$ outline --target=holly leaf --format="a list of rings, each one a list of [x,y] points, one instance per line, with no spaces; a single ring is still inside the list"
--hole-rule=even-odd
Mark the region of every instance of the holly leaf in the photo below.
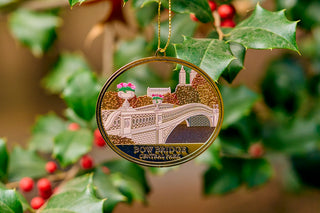
[[[196,39],[185,37],[184,43],[180,44],[175,44],[176,52],[178,58],[183,59],[198,66],[208,73],[210,77],[214,80],[218,80],[218,79],[222,73],[235,58],[232,54],[230,50],[229,45],[223,41],[215,39]]]
[[[69,5],[72,7],[78,3],[79,3],[80,5],[84,2],[88,0],[69,0]]]
[[[109,169],[112,174],[112,181],[113,183],[127,199],[126,201],[131,204],[133,201],[146,202],[146,195],[150,190],[145,175],[144,169],[137,165],[131,162],[124,160],[112,160],[114,161],[109,161],[103,164],[105,166]]]
[[[149,4],[153,2],[159,2],[156,0],[132,0],[132,6],[135,8],[142,8]],[[125,3],[129,0],[124,0],[124,4]]]
[[[238,74],[244,67],[244,62],[246,51],[245,47],[244,47],[240,44],[232,42],[230,42],[230,49],[233,55],[236,59],[231,62],[227,68],[222,74],[223,78],[229,82],[229,83],[233,83],[232,82]]]
[[[138,23],[141,27],[145,27],[152,22],[152,21],[157,14],[158,10],[158,6],[157,3],[153,2],[153,3],[141,8],[140,7],[136,9],[135,14]]]
[[[15,147],[11,153],[10,158],[9,167],[9,171],[8,175],[9,181],[18,181],[22,178],[25,177],[38,178],[43,176],[47,174],[45,167],[46,161],[37,155],[35,151],[27,150],[25,150],[20,147]]]
[[[283,112],[290,116],[291,116],[305,105],[306,100],[302,99],[306,96],[300,94],[305,89],[307,85],[312,85],[307,83],[305,71],[305,65],[301,64],[303,63],[291,56],[285,56],[275,60],[271,62],[267,68],[266,73],[261,85],[262,94],[263,94],[265,103],[274,111],[278,111]]]
[[[214,168],[220,169],[222,168],[221,157],[220,158],[221,146],[220,140],[218,137],[214,142],[204,153],[199,156],[198,156],[196,160],[201,163],[203,163]]]
[[[290,122],[286,123],[273,124],[269,124],[264,126],[264,132],[263,143],[268,147],[272,149],[291,154],[302,154],[307,153],[313,150],[318,149],[319,145],[320,138],[319,129],[320,128],[319,123],[315,123],[315,121],[311,119],[305,119],[297,118]]]
[[[130,177],[124,175],[120,173],[117,173],[113,175],[113,182],[116,187],[121,191],[121,193],[127,197],[127,202],[131,204],[133,201],[146,202],[146,195],[145,190],[139,182]]]
[[[54,142],[54,138],[60,133],[65,130],[66,130],[67,126],[66,122],[53,113],[49,113],[48,115],[42,116],[38,118],[32,130],[32,136],[29,143],[29,149],[48,153],[52,152]]]
[[[174,170],[178,168],[178,166],[174,166],[176,167],[148,167],[148,171],[149,170],[151,174],[160,176],[164,175],[170,171]]]
[[[249,114],[250,111],[253,106],[259,99],[260,98],[258,94],[252,91],[246,87],[245,86],[241,86],[237,88],[231,88],[225,86],[221,88],[221,93],[223,98],[224,106],[224,118],[222,128],[226,128],[227,127],[238,120],[244,116]]]
[[[97,81],[96,77],[90,72],[81,72],[71,78],[63,92],[63,97],[69,107],[73,109],[76,114],[82,118],[88,121],[92,119],[95,114],[96,103],[99,93],[100,89],[100,85]]]
[[[67,83],[75,74],[84,70],[90,70],[90,68],[88,64],[85,60],[82,55],[74,53],[63,53],[59,58],[59,59],[52,70],[50,72],[44,79],[43,82],[42,82],[46,89],[53,93],[59,93],[63,91],[63,90],[67,85]]]
[[[240,23],[231,31],[227,38],[229,42],[236,42],[242,44],[245,48],[260,49],[272,49],[276,48],[289,49],[294,51],[299,52],[296,42],[296,28],[297,22],[290,21],[286,18],[284,10],[276,12],[271,12],[262,8],[258,3],[256,7],[251,16]]]
[[[212,12],[210,8],[207,0],[173,0],[175,1],[171,1],[172,11],[176,13],[194,13],[199,20],[204,23],[211,22],[214,20],[212,14]],[[133,7],[137,8],[141,8],[147,5],[152,2],[159,2],[156,0],[133,0],[132,3],[133,3]],[[168,8],[169,6],[168,0],[163,0],[161,1],[164,7]],[[126,4],[127,1],[128,0],[124,0]]]
[[[132,40],[128,41],[121,41],[118,46],[117,49],[114,54],[114,63],[115,69],[119,69],[120,68],[126,64],[132,61],[148,56],[147,45],[147,41],[142,37],[138,37]]]
[[[1,0],[0,3],[0,9],[3,7],[5,7],[16,2],[18,0]]]
[[[250,115],[242,118],[236,122],[228,126],[229,127],[220,131],[219,137],[221,141],[222,152],[227,155],[236,156],[247,155],[250,144],[260,140],[261,138],[261,132],[260,125],[254,113],[250,113]]]
[[[62,193],[56,195],[50,198],[46,206],[41,212],[42,213],[51,213],[55,212],[72,213],[88,213],[88,211],[94,213],[103,212],[103,206],[104,200],[99,200],[101,199],[96,198],[94,190],[92,183],[90,183],[84,190],[80,192],[76,191],[69,191]]]
[[[33,210],[24,196],[20,193],[16,191],[15,191],[18,198],[22,206],[23,210],[23,212],[27,211],[28,210],[29,212],[33,212],[31,211]]]
[[[241,171],[242,161],[243,160],[239,159],[221,158],[222,165],[222,169],[218,169],[215,167],[211,167],[205,172],[204,177],[204,193],[208,195],[209,194],[219,194],[221,195],[232,191],[239,187],[241,184]]]
[[[145,171],[144,169],[136,164],[126,160],[120,159],[122,160],[117,160],[109,161],[103,164],[105,166],[110,169],[111,172],[114,173],[120,173],[138,182],[144,190],[145,193],[148,193],[150,190],[150,188],[147,182]]]
[[[127,201],[127,199],[120,191],[115,185],[114,180],[115,179],[113,174],[105,174],[101,169],[101,167],[97,168],[96,169],[93,178],[94,185],[97,187],[97,196],[101,198],[107,198],[107,199],[104,204],[104,212],[111,212],[118,203]]]
[[[207,0],[174,0],[172,1],[171,2],[172,6],[172,10],[177,13],[194,13],[198,19],[199,20],[204,23],[213,22],[214,18],[213,20],[212,12],[210,8]],[[167,8],[168,8],[168,0],[162,0],[163,5]]]
[[[93,119],[89,122],[86,121],[77,115],[71,108],[67,108],[66,110],[65,108],[64,115],[69,121],[74,122],[78,124],[83,127],[89,126],[93,128],[97,125],[96,122],[95,117],[93,117]]]
[[[56,28],[61,24],[60,18],[55,14],[49,11],[42,12],[36,11],[31,11],[24,9],[19,9],[12,13],[9,19],[9,26],[12,33],[14,37],[24,45],[31,49],[32,53],[36,56],[41,56],[51,47],[54,42],[56,38]]]
[[[55,138],[54,143],[53,156],[59,161],[61,166],[65,167],[76,162],[85,154],[91,150],[92,146],[93,137],[93,133],[90,130],[82,128],[82,129],[75,131],[65,131],[61,133]]]
[[[61,193],[69,191],[76,191],[81,192],[85,190],[88,185],[92,183],[92,174],[87,174],[80,176],[70,180],[65,184],[58,188],[58,193]]]
[[[250,159],[245,161],[244,161],[243,165],[242,174],[243,181],[246,183],[249,188],[256,187],[266,183],[272,177],[273,171],[271,164],[265,159]]]
[[[15,190],[8,190],[0,189],[0,212],[3,213],[23,213],[23,209],[21,204],[16,194]]]
[[[1,138],[0,139],[0,181],[4,181],[7,177],[7,173],[9,160],[9,155],[7,150],[6,143],[5,139]]]

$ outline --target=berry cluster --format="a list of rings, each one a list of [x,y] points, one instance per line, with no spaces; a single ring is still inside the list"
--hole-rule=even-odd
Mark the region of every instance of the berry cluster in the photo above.
[[[50,198],[53,193],[51,183],[47,178],[43,178],[38,180],[37,184],[38,194],[39,196],[32,198],[30,204],[33,209],[38,209],[44,204],[46,199]],[[29,177],[25,177],[20,180],[19,185],[20,190],[24,192],[29,192],[33,190],[34,184],[34,180]],[[58,168],[57,164],[53,161],[49,161],[45,166],[46,171],[50,174],[53,174],[57,169]]]
[[[48,161],[45,166],[45,169],[49,175],[47,178],[42,178],[38,180],[36,185],[37,187],[37,192],[38,192],[37,196],[31,199],[30,204],[33,209],[38,209],[42,207],[46,201],[48,199],[55,193],[57,192],[58,186],[54,189],[52,188],[52,184],[49,179],[55,179],[54,174],[58,168],[58,164],[54,161]],[[23,177],[19,182],[19,187],[21,191],[25,193],[30,192],[33,190],[35,183],[33,179],[29,177]],[[81,168],[85,170],[93,169],[94,165],[94,161],[92,157],[86,154],[81,157],[79,163]],[[105,142],[99,130],[100,129],[96,129],[93,134],[94,135],[94,139],[93,143],[98,147],[105,147]],[[79,131],[82,127],[77,123],[72,122],[67,126],[67,130],[72,131]],[[110,172],[109,168],[103,166],[102,169],[105,174],[109,174]]]
[[[231,27],[231,28],[235,27],[235,23],[233,20],[233,19],[235,15],[235,9],[232,5],[228,4],[223,4],[218,7],[218,6],[214,1],[210,0],[208,1],[211,11],[213,12],[217,10],[218,13],[222,20],[221,21],[221,27]],[[198,21],[199,21],[195,15],[196,14],[190,14],[190,19],[197,22]]]
[[[36,187],[37,185],[38,196],[32,198],[30,204],[33,209],[39,209],[44,204],[46,200],[50,198],[57,188],[53,190],[52,185],[49,179],[47,178],[42,178],[37,181]],[[30,192],[33,190],[35,184],[33,179],[29,177],[25,177],[20,180],[19,185],[20,190],[25,193]],[[93,168],[94,164],[92,157],[88,155],[84,155],[80,160],[80,164],[81,168],[86,170],[89,169]],[[49,161],[45,166],[46,171],[50,174],[52,174],[56,171],[58,167],[56,163],[53,161]],[[105,174],[109,172],[107,167],[103,169],[105,170]],[[76,130],[71,130],[74,131]]]
[[[38,179],[37,186],[39,196],[32,198],[31,202],[30,203],[32,208],[34,209],[38,209],[45,203],[45,199],[46,199],[50,198],[53,193],[51,183],[47,178],[43,178],[39,180]],[[24,192],[31,192],[34,186],[34,180],[29,177],[25,177],[21,179],[19,183],[20,190]]]

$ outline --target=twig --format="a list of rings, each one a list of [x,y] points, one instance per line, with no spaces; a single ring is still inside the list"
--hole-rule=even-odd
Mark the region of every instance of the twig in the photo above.
[[[213,13],[214,21],[214,25],[216,29],[219,36],[219,40],[223,40],[224,34],[221,29],[221,20],[220,16],[217,11],[214,11]]]
[[[222,157],[235,158],[248,159],[252,159],[253,157],[248,154],[229,154],[221,152],[220,151],[220,156]]]
[[[74,164],[71,169],[66,172],[64,178],[59,180],[63,180],[59,185],[58,187],[60,187],[70,180],[74,178],[77,174],[79,172],[80,168],[78,164]]]
[[[74,165],[71,169],[65,172],[57,173],[58,174],[49,175],[43,178],[46,178],[51,181],[59,181],[63,180],[62,183],[71,179],[74,177],[75,177],[79,170],[79,166],[78,165]],[[18,188],[19,186],[19,181],[14,181],[16,182],[11,182],[6,184],[6,188],[12,189],[14,188]],[[60,183],[59,185],[61,185]]]
[[[76,176],[80,169],[80,168],[78,164],[74,164],[71,169],[64,173],[65,174],[63,179],[59,179],[61,180],[63,181],[57,186],[58,189],[62,186],[67,182],[72,179]],[[47,200],[46,203],[39,208],[36,212],[39,213],[44,209],[47,203]]]

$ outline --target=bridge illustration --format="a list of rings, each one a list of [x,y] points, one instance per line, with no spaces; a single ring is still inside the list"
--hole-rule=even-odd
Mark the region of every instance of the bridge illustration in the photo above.
[[[136,108],[122,107],[116,110],[102,110],[102,118],[105,131],[110,135],[115,135],[132,139],[137,144],[165,144],[170,134],[178,125],[184,121],[186,121],[188,127],[192,126],[194,122],[190,122],[193,120],[205,119],[208,126],[212,127],[216,127],[219,119],[219,111],[218,106],[210,107],[200,103],[191,103],[180,106],[176,106],[172,104],[163,103],[158,105],[154,104]]]

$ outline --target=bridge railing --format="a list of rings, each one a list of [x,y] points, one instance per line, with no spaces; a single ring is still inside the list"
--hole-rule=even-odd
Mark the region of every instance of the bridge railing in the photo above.
[[[155,109],[157,107],[153,104],[149,104],[151,105],[148,105],[140,107],[134,108],[135,110],[140,111],[151,111]],[[161,103],[163,104],[159,105],[159,109],[162,110],[172,108],[174,108],[174,104],[165,103]]]
[[[187,113],[188,112],[198,110],[204,110],[208,112],[209,113],[213,114],[213,109],[205,105],[197,103],[191,103],[175,108],[166,110],[163,114],[162,116],[163,122],[167,122],[180,117]]]
[[[136,113],[132,115],[132,119],[131,121],[132,125],[131,125],[133,129],[140,128],[148,126],[155,125],[156,123],[156,114],[154,113],[143,113],[142,112],[138,113],[140,114]]]
[[[106,130],[115,130],[121,128],[121,119],[125,117],[131,124],[131,129],[136,129],[156,125],[160,121],[161,123],[170,122],[192,112],[199,111],[204,111],[208,114],[214,115],[214,109],[202,104],[198,103],[192,103],[181,106],[177,107],[173,107],[173,104],[165,104],[162,106],[166,109],[160,109],[155,111],[150,107],[154,107],[154,105],[150,105],[142,107],[137,108],[133,111],[126,111],[120,112],[116,110],[102,110],[102,119],[106,122],[105,126]],[[146,110],[150,108],[152,110]]]
[[[120,115],[116,116],[113,120],[111,125],[107,122],[108,118],[112,113],[116,112],[116,110],[102,110],[101,114],[102,118],[102,119],[105,123],[104,122],[104,126],[107,130],[111,130],[120,129],[121,123],[121,119]]]

